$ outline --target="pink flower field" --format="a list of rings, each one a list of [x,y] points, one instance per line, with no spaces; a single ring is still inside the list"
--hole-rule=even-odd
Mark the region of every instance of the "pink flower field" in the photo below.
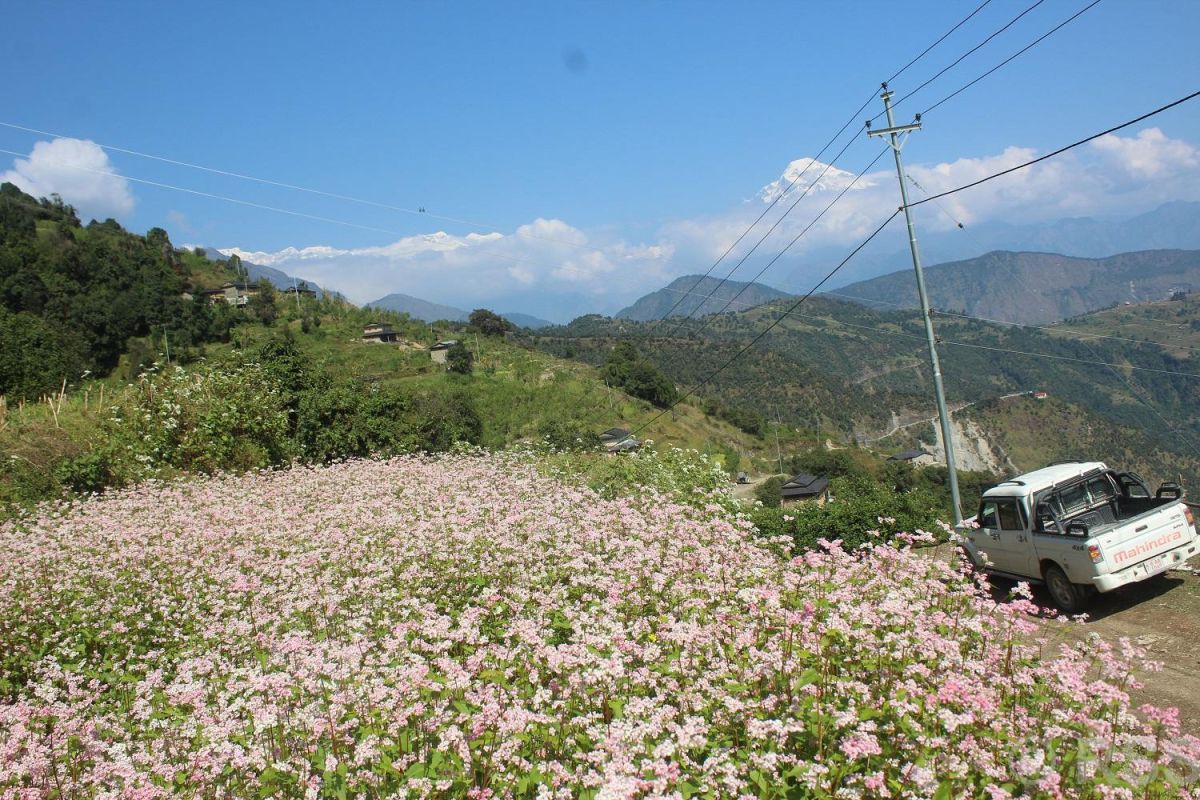
[[[790,561],[717,505],[704,510],[659,496],[609,501],[539,473],[536,460],[512,454],[372,461],[164,484],[42,509],[40,515],[0,529],[0,798],[315,797],[619,798],[664,797],[830,798],[1199,797],[1200,740],[1181,734],[1172,711],[1130,707],[1131,667],[1146,668],[1134,647],[1098,641],[1050,653],[1037,643],[1038,625],[1031,615],[1027,599],[998,603],[967,574],[893,544],[846,553],[835,545]]]

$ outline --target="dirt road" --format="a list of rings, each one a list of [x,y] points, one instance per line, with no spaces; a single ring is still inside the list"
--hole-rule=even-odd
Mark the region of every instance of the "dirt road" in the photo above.
[[[1044,624],[1043,628],[1051,645],[1061,642],[1082,640],[1094,631],[1113,644],[1123,636],[1146,650],[1149,658],[1162,663],[1163,669],[1157,672],[1138,671],[1137,677],[1145,686],[1132,692],[1135,707],[1143,703],[1179,708],[1184,731],[1200,736],[1200,578],[1192,570],[1200,570],[1200,559],[1194,559],[1187,571],[1171,571],[1160,577],[1127,586],[1110,593],[1098,595],[1088,609],[1088,620],[1081,625]],[[994,578],[995,595],[1001,602],[1012,587],[1012,582]],[[923,550],[933,557],[949,559],[953,551],[949,544]],[[1034,587],[1034,600],[1047,607],[1052,605],[1043,587]]]
[[[1136,700],[1162,706],[1177,706],[1185,730],[1200,736],[1200,577],[1189,570],[1168,572],[1165,576],[1128,586],[1116,591],[1099,596],[1088,610],[1089,620],[1082,626],[1046,626],[1062,640],[1069,636],[1080,640],[1093,630],[1110,642],[1124,636],[1147,651],[1150,658],[1163,664],[1162,671],[1137,674],[1145,687],[1132,693]],[[1042,592],[1034,595],[1047,604],[1049,599]]]

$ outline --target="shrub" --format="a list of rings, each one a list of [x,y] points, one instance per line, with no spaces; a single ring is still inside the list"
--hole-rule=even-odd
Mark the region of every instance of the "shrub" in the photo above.
[[[464,375],[469,374],[473,371],[474,355],[462,342],[457,342],[448,348],[446,358],[447,370],[451,372]]]
[[[287,463],[293,452],[284,397],[262,366],[248,365],[190,371],[175,366],[160,373],[148,373],[118,396],[102,426],[103,439],[99,449],[110,464],[115,482],[126,483],[181,471],[213,473],[222,470],[246,470]]]
[[[758,485],[754,490],[754,497],[758,501],[765,507],[770,508],[777,508],[781,505],[782,499],[782,485],[787,479],[782,476],[772,476]]]
[[[538,429],[538,434],[541,440],[549,449],[559,451],[585,451],[594,450],[600,446],[600,439],[598,434],[588,429],[581,428],[560,420],[554,420],[541,423]]]
[[[849,549],[863,544],[890,540],[900,534],[922,531],[943,535],[945,530],[939,520],[949,515],[949,508],[939,504],[931,493],[921,490],[899,493],[866,479],[835,479],[831,484],[833,499],[823,506],[812,503],[800,503],[781,508],[763,503],[762,507],[751,510],[748,515],[761,533],[768,538],[783,536],[791,538],[793,552],[799,553],[816,548],[821,540],[839,541]]]

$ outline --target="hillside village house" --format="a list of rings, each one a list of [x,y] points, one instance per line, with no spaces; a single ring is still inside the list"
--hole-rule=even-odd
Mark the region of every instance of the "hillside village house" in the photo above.
[[[458,340],[445,340],[435,343],[430,349],[431,359],[435,362],[444,364],[447,360],[447,352],[450,348],[458,343]]]
[[[391,325],[387,323],[376,322],[365,325],[361,339],[362,343],[393,343],[398,341],[398,336],[393,329]]]
[[[280,294],[285,298],[294,302],[298,298],[316,298],[316,291],[306,285],[295,285],[279,289]]]
[[[822,507],[829,500],[828,479],[802,473],[794,476],[781,486],[781,504],[785,506],[805,502],[814,502]]]
[[[258,295],[258,287],[254,284],[227,282],[217,289],[205,290],[198,293],[208,298],[211,305],[223,301],[230,305],[241,306],[248,304],[250,298]]]

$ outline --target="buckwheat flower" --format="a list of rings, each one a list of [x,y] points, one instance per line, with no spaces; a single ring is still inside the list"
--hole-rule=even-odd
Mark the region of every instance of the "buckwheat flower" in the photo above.
[[[847,737],[843,738],[839,745],[839,749],[852,761],[882,753],[878,740],[872,735],[859,733],[855,733]]]

